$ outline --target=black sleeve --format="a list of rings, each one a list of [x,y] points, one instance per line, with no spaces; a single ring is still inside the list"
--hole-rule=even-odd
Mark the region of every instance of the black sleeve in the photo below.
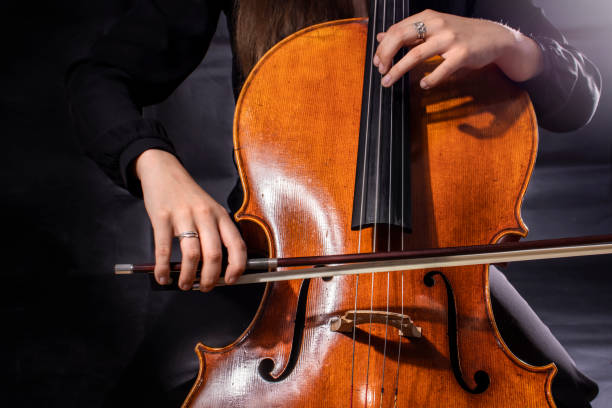
[[[197,67],[206,52],[216,28],[221,9],[220,2],[191,0],[142,0],[113,26],[110,31],[96,42],[87,58],[76,62],[68,71],[66,84],[70,108],[80,141],[84,150],[116,183],[125,187],[134,195],[141,196],[140,183],[129,169],[131,163],[142,152],[151,148],[162,149],[175,154],[174,148],[161,123],[141,117],[142,107],[161,102]]]
[[[535,78],[520,84],[530,94],[538,119],[539,125],[548,130],[559,132],[575,130],[587,124],[595,113],[601,92],[601,76],[595,65],[579,51],[570,45],[561,33],[545,16],[541,8],[534,6],[531,0],[497,1],[487,0],[476,0],[473,5],[473,17],[481,18],[501,22],[520,31],[535,40],[542,49],[544,58],[544,71]]]

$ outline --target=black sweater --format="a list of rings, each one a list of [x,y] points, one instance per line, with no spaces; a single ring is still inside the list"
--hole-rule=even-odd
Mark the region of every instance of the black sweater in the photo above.
[[[230,32],[233,36],[234,0],[142,0],[93,45],[88,57],[73,64],[67,75],[67,87],[70,107],[83,149],[116,183],[125,187],[136,195],[141,195],[139,183],[128,170],[132,161],[147,149],[156,148],[175,153],[173,146],[162,124],[156,120],[144,119],[141,114],[142,107],[163,101],[200,63],[206,52],[217,25],[221,11],[226,14]],[[597,69],[585,56],[568,44],[564,37],[529,0],[498,1],[488,0],[412,0],[411,14],[427,8],[442,12],[502,22],[532,37],[540,46],[544,54],[545,67],[543,73],[536,78],[521,84],[531,95],[540,126],[553,131],[569,131],[581,127],[590,120],[598,103],[601,86],[601,78]],[[233,80],[235,96],[239,92],[243,79],[234,60]]]

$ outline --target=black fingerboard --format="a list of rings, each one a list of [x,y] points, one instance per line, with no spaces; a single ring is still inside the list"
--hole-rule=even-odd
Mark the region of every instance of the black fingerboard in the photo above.
[[[411,227],[410,171],[409,98],[409,79],[407,74],[388,89],[381,86],[381,75],[372,63],[373,52],[378,44],[373,34],[385,31],[393,24],[409,16],[409,0],[371,0],[370,5],[362,100],[358,154],[352,220],[352,229],[356,230],[379,224],[388,224],[400,227],[409,232]],[[395,57],[394,63],[405,55],[406,49],[401,49]]]

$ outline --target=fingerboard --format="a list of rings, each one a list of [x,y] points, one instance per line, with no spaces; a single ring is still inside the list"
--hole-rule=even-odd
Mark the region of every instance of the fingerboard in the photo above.
[[[375,35],[388,29],[391,25],[404,19],[409,16],[409,0],[371,0],[370,5],[362,100],[358,153],[352,219],[352,229],[357,230],[379,224],[386,224],[400,227],[409,232],[411,227],[410,171],[409,98],[409,79],[407,74],[388,89],[381,86],[381,75],[372,63],[374,52],[378,44]],[[406,50],[402,48],[394,58],[394,63],[406,54]]]

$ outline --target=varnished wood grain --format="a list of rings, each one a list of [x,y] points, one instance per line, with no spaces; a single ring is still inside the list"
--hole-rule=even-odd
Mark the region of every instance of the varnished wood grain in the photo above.
[[[349,20],[319,25],[302,31],[279,43],[263,57],[245,83],[236,110],[234,133],[236,157],[246,197],[237,219],[258,224],[268,236],[270,255],[280,257],[324,255],[373,251],[375,239],[378,248],[403,249],[432,248],[493,243],[509,234],[525,236],[527,231],[520,217],[520,206],[536,156],[536,121],[528,98],[492,67],[457,78],[436,90],[423,91],[414,84],[411,103],[413,232],[401,237],[394,231],[390,241],[382,228],[375,237],[370,229],[360,233],[350,229],[367,25],[364,20]],[[458,338],[461,364],[469,386],[476,370],[485,370],[491,377],[490,389],[476,396],[461,389],[450,370],[446,291],[439,278],[431,289],[424,284],[425,270],[311,281],[302,343],[294,370],[280,382],[268,382],[257,373],[260,360],[271,357],[276,364],[272,376],[278,376],[289,363],[297,299],[302,281],[269,284],[254,322],[232,345],[217,350],[200,344],[196,348],[201,364],[199,376],[184,405],[198,407],[555,407],[549,390],[555,367],[531,367],[521,362],[506,348],[494,324],[488,293],[488,266],[448,268],[443,271],[455,291],[459,331]],[[400,338],[396,329],[380,324],[359,326],[354,343],[352,333],[331,332],[329,319],[354,308],[408,314],[424,332],[421,339]],[[431,69],[438,61],[431,61],[411,75],[416,85],[423,72]]]

